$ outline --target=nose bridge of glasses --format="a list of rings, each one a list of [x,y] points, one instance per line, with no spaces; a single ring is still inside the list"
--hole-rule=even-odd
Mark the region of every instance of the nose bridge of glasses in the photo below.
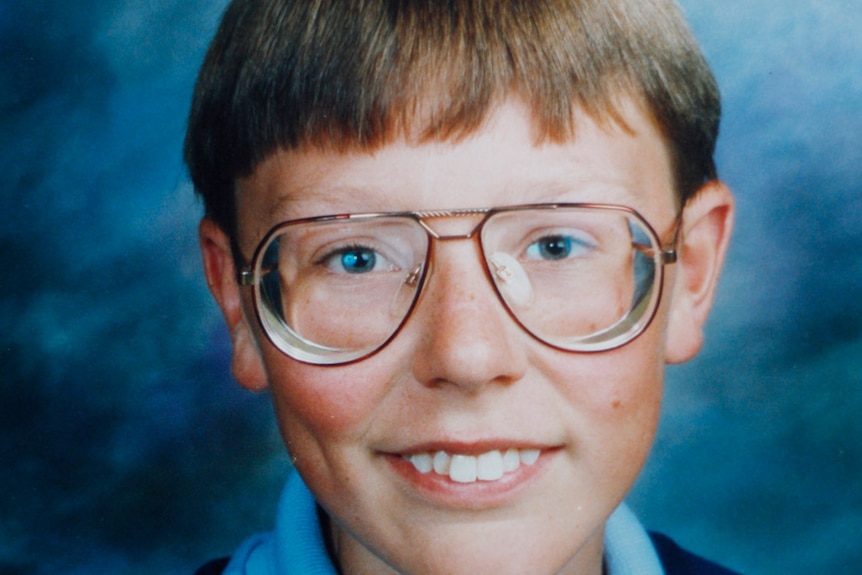
[[[464,210],[432,211],[416,212],[418,222],[432,238],[441,241],[449,241],[471,239],[477,234],[486,218],[488,209],[466,209]],[[465,228],[465,223],[470,226]]]
[[[466,209],[462,210],[430,211],[414,213],[418,222],[433,240],[448,244],[463,240],[472,240],[474,251],[469,254],[456,250],[460,255],[453,252],[446,255],[440,263],[431,264],[431,260],[437,259],[433,254],[438,253],[431,245],[429,251],[428,272],[435,268],[439,270],[433,274],[437,278],[431,281],[440,281],[440,265],[448,271],[442,274],[447,277],[456,277],[459,284],[463,285],[465,272],[469,274],[469,269],[474,269],[473,259],[478,252],[480,259],[484,259],[484,249],[479,243],[480,232],[492,211],[488,209]],[[489,272],[486,265],[482,266],[486,278]]]

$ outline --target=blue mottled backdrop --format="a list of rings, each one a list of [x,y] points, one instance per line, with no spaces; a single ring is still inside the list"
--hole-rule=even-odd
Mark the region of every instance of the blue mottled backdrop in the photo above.
[[[267,526],[287,465],[265,396],[244,394],[228,377],[228,338],[203,283],[195,237],[200,210],[188,184],[180,153],[193,79],[224,1],[2,0],[0,10],[0,380],[0,574],[107,573],[188,574],[205,558],[230,552],[243,536]],[[648,524],[673,534],[681,542],[747,573],[862,573],[862,32],[862,6],[855,0],[685,0],[683,4],[723,87],[726,112],[718,157],[722,174],[739,195],[737,230],[704,351],[696,361],[670,371],[665,415],[654,454],[630,500]]]

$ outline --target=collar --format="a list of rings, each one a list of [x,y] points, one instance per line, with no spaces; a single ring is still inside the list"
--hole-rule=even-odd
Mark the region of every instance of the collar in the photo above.
[[[610,516],[605,526],[604,547],[605,561],[608,575],[664,575],[659,558],[647,532],[634,514],[626,504],[622,503]]]

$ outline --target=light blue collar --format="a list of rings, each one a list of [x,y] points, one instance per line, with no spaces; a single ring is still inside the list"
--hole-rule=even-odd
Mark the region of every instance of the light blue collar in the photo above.
[[[656,551],[647,533],[637,518],[624,502],[612,514],[607,521],[605,529],[604,546],[605,559],[608,575],[665,575]]]

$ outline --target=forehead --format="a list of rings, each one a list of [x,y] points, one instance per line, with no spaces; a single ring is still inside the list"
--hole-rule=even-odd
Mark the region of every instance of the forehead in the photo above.
[[[458,141],[417,143],[401,139],[372,151],[339,151],[313,149],[281,150],[263,161],[250,177],[238,181],[237,191],[239,236],[258,238],[275,223],[290,219],[339,213],[476,208],[539,202],[597,202],[622,204],[639,210],[648,218],[675,204],[670,161],[666,143],[649,117],[634,106],[624,108],[623,123],[600,125],[585,114],[580,115],[574,139],[563,143],[537,142],[528,110],[511,102],[500,107],[478,131]]]

